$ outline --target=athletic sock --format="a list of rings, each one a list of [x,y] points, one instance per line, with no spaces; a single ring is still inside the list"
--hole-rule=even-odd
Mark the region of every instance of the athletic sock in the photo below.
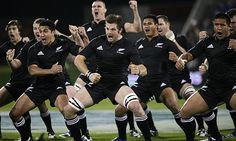
[[[226,104],[226,108],[228,109],[232,120],[234,124],[234,129],[235,127],[234,132],[236,132],[236,110],[235,110],[228,104]]]
[[[81,111],[77,112],[78,118],[79,116],[80,127],[82,135],[86,135],[88,129],[87,128],[87,121],[85,111],[83,108]]]
[[[79,118],[77,115],[75,118],[71,119],[66,119],[65,124],[66,122],[66,125],[69,130],[71,135],[74,139],[76,141],[82,141],[81,138],[80,127],[79,122]]]
[[[26,128],[28,128],[25,122],[25,120],[23,116],[19,121],[15,122],[14,121],[14,125],[20,134],[21,136],[21,140],[24,141],[28,140],[30,137],[31,136],[29,132],[28,133],[29,129]]]
[[[26,126],[28,131],[27,131],[30,135],[31,139],[32,138],[31,125],[31,117],[29,113],[30,112],[26,112],[23,116],[24,117]]]
[[[144,109],[145,113],[147,116],[149,126],[150,130],[152,130],[157,131],[157,130],[154,123],[152,116],[152,112],[150,111],[148,107],[145,107]]]
[[[196,119],[198,127],[198,130],[203,129],[205,129],[204,124],[204,122],[201,115],[195,115],[194,118]]]
[[[46,125],[47,131],[47,132],[54,133],[53,128],[52,130],[52,126],[50,112],[48,109],[46,112],[42,113],[40,113],[40,115],[42,119],[43,120],[45,125]]]
[[[209,112],[208,114],[204,115],[203,114],[203,119],[206,123],[208,126],[208,134],[214,138],[218,140],[222,140],[222,137],[219,131],[217,124],[217,120],[216,120],[217,118],[213,111]]]
[[[115,121],[118,129],[118,135],[119,139],[126,140],[127,138],[126,134],[127,120],[127,115],[125,115],[121,117],[115,117]]]
[[[134,130],[135,128],[134,123],[134,119],[133,112],[129,110],[127,113],[127,119],[129,124],[129,128],[130,130]]]
[[[1,125],[1,114],[0,117],[0,138],[2,138]]]
[[[150,129],[148,123],[147,116],[145,115],[141,117],[135,117],[135,122],[136,120],[137,125],[141,131],[145,140],[146,141],[151,141]]]
[[[174,114],[174,117],[176,122],[181,128],[184,132],[186,137],[186,141],[194,141],[195,135],[196,124],[194,119],[193,117],[188,119],[184,119],[180,118],[179,112],[178,114]]]

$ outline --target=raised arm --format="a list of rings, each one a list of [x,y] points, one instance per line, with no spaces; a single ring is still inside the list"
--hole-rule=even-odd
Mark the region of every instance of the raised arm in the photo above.
[[[14,60],[15,50],[16,49],[9,49],[6,53],[6,59],[12,70],[18,69],[22,64],[22,63],[19,59],[15,58]]]
[[[137,33],[135,32],[140,32],[142,31],[142,27],[141,20],[138,10],[137,1],[135,0],[130,0],[129,3],[131,10],[132,10],[134,19],[133,18],[133,23],[128,23],[127,21],[124,25],[124,28],[126,32],[133,32]]]

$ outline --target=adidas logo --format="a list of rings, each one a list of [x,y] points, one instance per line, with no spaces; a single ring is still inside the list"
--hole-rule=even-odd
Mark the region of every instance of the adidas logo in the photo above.
[[[56,48],[56,53],[59,52],[63,51],[62,46],[60,46]]]
[[[70,84],[69,82],[65,82],[65,84],[66,86]]]
[[[208,47],[207,45],[207,48],[214,48],[214,47],[211,43]]]
[[[157,43],[155,46],[155,47],[162,48],[164,43]]]
[[[64,89],[62,87],[58,87],[56,88],[57,90]]]
[[[126,50],[121,48],[119,49],[118,50],[118,51],[122,51]]]
[[[120,85],[124,84],[126,83],[122,81],[120,84],[122,84]]]
[[[103,50],[103,48],[104,47],[101,46],[97,47],[97,50]]]
[[[90,26],[87,30],[87,32],[93,31],[92,30],[92,28]]]
[[[181,84],[185,83],[187,81],[183,79],[181,82]]]
[[[121,48],[117,50],[117,53],[119,54],[123,54],[125,53],[121,51],[123,51],[126,50]]]
[[[206,91],[206,89],[209,87],[207,86],[202,86],[201,90]]]
[[[63,47],[61,46],[60,46],[56,48],[57,51],[61,49]]]
[[[131,86],[138,87],[137,85],[139,84],[137,82],[133,82],[135,83]]]
[[[41,50],[40,53],[39,51],[37,55],[40,56],[44,55],[44,54]]]
[[[236,85],[231,89],[234,90],[236,89]]]
[[[137,48],[140,49],[144,48],[142,44]]]
[[[167,85],[165,83],[161,83],[160,87],[163,87]]]

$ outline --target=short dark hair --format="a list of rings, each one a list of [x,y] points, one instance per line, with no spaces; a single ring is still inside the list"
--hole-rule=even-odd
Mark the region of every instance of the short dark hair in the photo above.
[[[53,21],[48,19],[44,19],[46,20],[42,20],[39,24],[39,26],[48,26],[51,31],[53,31],[57,28],[56,27]]]
[[[106,8],[106,4],[105,4],[104,0],[95,0],[92,2],[102,2],[103,3],[105,8]]]
[[[236,16],[236,8],[233,8],[229,10],[225,13],[231,18],[233,18],[233,16]]]
[[[153,21],[156,25],[158,22],[157,17],[153,14],[149,14],[143,18],[143,20],[146,19],[153,19]]]
[[[157,15],[156,18],[159,19],[161,18],[162,19],[167,23],[170,23],[168,16],[164,15]]]
[[[219,12],[221,13],[219,13],[214,16],[214,20],[217,19],[222,19],[226,20],[226,22],[229,26],[230,24],[230,18],[227,14],[223,13]]]
[[[8,31],[8,28],[11,26],[17,26],[18,29],[21,33],[22,27],[22,25],[20,21],[18,20],[13,20],[9,21],[5,28],[5,31]]]
[[[110,15],[106,16],[106,22],[112,24],[112,23],[116,23],[117,24],[117,28],[120,30],[121,29],[123,24],[122,21],[122,17],[120,15],[112,14],[108,14]]]
[[[43,20],[47,20],[44,18],[38,18],[34,20],[33,24],[40,24]]]

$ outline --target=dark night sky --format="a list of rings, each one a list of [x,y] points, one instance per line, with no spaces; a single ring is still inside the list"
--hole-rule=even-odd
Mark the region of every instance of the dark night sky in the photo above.
[[[23,34],[28,36],[29,32],[32,36],[32,23],[35,18],[41,17],[48,18],[54,20],[59,19],[58,28],[61,30],[68,29],[68,24],[82,25],[82,24],[89,20],[84,18],[84,14],[91,15],[90,8],[91,4],[92,4],[93,0],[13,0],[4,1],[5,4],[2,3],[2,8],[0,8],[0,33],[7,33],[3,31],[5,26],[11,19],[18,19],[22,21],[23,27]],[[152,6],[159,3],[163,5],[163,7],[153,7],[158,10],[153,12],[158,12],[165,13],[167,10],[170,16],[176,13],[176,9],[170,10],[171,8],[175,8],[176,4],[181,5],[187,3],[193,4],[195,0],[174,0],[176,1],[170,0],[138,0],[138,5],[148,5]],[[105,0],[107,7],[108,11],[112,11],[112,7],[115,8],[122,5],[127,5],[129,0]],[[7,39],[7,34],[0,34],[0,44]],[[89,8],[87,11],[89,13],[83,13],[86,6]],[[183,15],[187,15],[186,11],[181,10],[183,11]],[[186,19],[186,16],[182,17]],[[179,13],[180,11],[177,9]],[[174,15],[172,19],[175,17]],[[25,27],[27,27],[26,29],[25,31]]]

